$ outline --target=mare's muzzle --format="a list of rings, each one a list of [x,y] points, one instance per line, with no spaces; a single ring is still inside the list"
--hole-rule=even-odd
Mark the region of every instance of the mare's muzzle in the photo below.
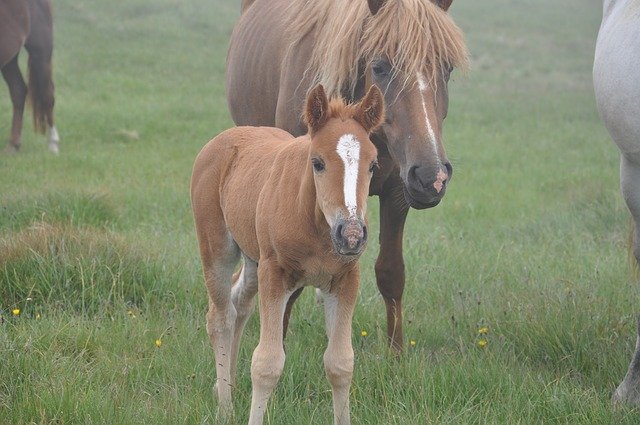
[[[436,167],[422,166],[412,166],[408,171],[404,187],[405,197],[410,206],[416,209],[430,208],[436,206],[444,196],[449,181],[453,172],[451,164],[447,162]]]
[[[352,256],[361,254],[366,244],[367,238],[367,228],[363,220],[357,218],[345,219],[340,218],[336,221],[332,230],[332,239],[336,252],[342,255]]]

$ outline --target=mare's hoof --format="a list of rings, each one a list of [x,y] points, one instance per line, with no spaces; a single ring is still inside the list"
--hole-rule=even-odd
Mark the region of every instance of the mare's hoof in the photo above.
[[[4,153],[9,155],[17,153],[19,150],[19,148],[11,144],[8,144],[3,151]]]

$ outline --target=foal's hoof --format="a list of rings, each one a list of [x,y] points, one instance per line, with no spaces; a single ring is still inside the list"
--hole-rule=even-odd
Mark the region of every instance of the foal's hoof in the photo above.
[[[640,405],[640,390],[635,386],[630,385],[623,381],[618,387],[614,393],[612,397],[612,402],[614,405],[620,405],[624,404],[633,405]]]

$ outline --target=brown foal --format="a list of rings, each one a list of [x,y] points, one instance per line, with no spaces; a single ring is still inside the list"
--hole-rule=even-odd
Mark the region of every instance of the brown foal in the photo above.
[[[192,205],[209,300],[207,328],[216,357],[216,390],[222,414],[228,416],[232,413],[232,392],[240,338],[247,320],[254,308],[254,296],[260,293],[260,341],[253,354],[251,367],[252,399],[249,424],[261,424],[270,396],[283,370],[285,358],[283,347],[283,316],[289,298],[297,289],[311,285],[323,291],[328,346],[324,355],[325,371],[332,388],[335,424],[350,424],[349,393],[353,371],[353,352],[351,340],[351,321],[359,285],[358,258],[366,246],[367,233],[365,212],[370,180],[377,163],[377,151],[369,136],[384,120],[384,100],[378,88],[373,85],[360,103],[348,105],[338,100],[329,101],[322,86],[316,86],[307,97],[303,116],[310,134],[296,138],[283,130],[267,127],[237,127],[223,132],[208,143],[196,157],[191,184]],[[244,260],[238,275],[231,276],[241,255]]]

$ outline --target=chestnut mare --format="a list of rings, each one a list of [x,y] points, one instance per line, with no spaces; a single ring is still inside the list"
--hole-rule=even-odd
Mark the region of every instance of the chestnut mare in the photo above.
[[[640,265],[640,71],[638,67],[640,60],[640,0],[605,0],[603,6],[603,17],[596,44],[593,72],[593,79],[597,105],[601,117],[608,131],[620,152],[620,169],[621,191],[634,222],[634,236],[632,248],[633,262],[636,268]],[[640,317],[639,317],[635,350],[626,375],[613,394],[613,401],[640,405]]]
[[[335,424],[350,424],[348,396],[353,372],[353,352],[351,340],[351,321],[359,285],[358,257],[364,249],[367,237],[365,217],[370,180],[377,162],[377,149],[368,137],[384,120],[384,101],[378,88],[373,86],[361,102],[355,105],[348,105],[336,100],[329,103],[322,86],[316,86],[307,99],[304,116],[310,135],[295,138],[281,129],[262,127],[237,127],[223,132],[208,143],[196,157],[191,182],[192,205],[209,300],[207,328],[215,354],[218,398],[222,415],[229,416],[232,411],[231,391],[234,383],[238,351],[242,331],[254,307],[254,296],[260,292],[260,340],[253,354],[251,368],[252,390],[250,424],[261,424],[269,398],[283,370],[285,358],[283,346],[283,312],[290,296],[299,288],[311,285],[323,291],[328,346],[324,355],[325,371],[332,388]],[[232,273],[241,255],[244,261],[241,271],[232,278]]]
[[[52,66],[53,34],[51,0],[1,0],[0,5],[0,66],[4,79],[8,86],[13,108],[13,115],[10,139],[6,149],[10,152],[19,150],[20,146],[25,102],[28,92],[33,110],[34,126],[37,132],[44,133],[48,128],[48,147],[51,152],[58,153],[59,136],[54,123],[53,111],[54,103],[54,85],[52,79]],[[29,83],[26,85],[18,65],[18,55],[23,45],[28,53]]]
[[[380,167],[375,170],[368,194],[380,196],[380,251],[375,266],[377,285],[386,305],[388,335],[393,349],[402,350],[402,297],[405,281],[402,247],[404,224],[410,207],[422,209],[436,206],[444,195],[453,171],[442,144],[442,129],[448,106],[447,84],[453,67],[466,66],[467,52],[462,33],[446,12],[453,0],[243,0],[240,19],[232,35],[227,60],[226,82],[228,102],[233,120],[238,125],[259,125],[276,126],[298,136],[306,131],[301,119],[305,96],[309,88],[321,82],[329,94],[354,101],[360,99],[371,85],[376,84],[384,93],[386,120],[372,139],[378,150]],[[285,311],[285,334],[292,304],[300,292],[293,295]]]

